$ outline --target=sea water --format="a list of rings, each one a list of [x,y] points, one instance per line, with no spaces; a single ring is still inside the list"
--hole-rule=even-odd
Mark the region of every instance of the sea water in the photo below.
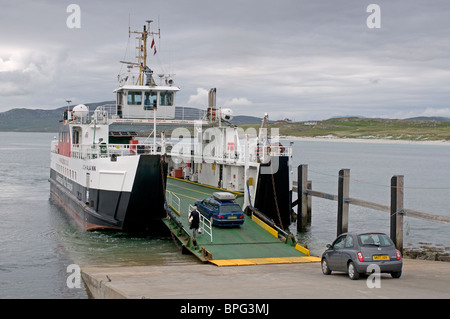
[[[199,262],[195,257],[182,254],[171,238],[151,238],[143,234],[133,234],[95,231],[87,232],[80,229],[50,197],[48,180],[50,173],[50,144],[54,137],[55,133],[18,133],[0,132],[0,280],[0,299],[11,298],[45,298],[89,298],[88,293],[83,284],[80,288],[68,288],[67,279],[72,273],[71,264],[82,266],[161,265]]]

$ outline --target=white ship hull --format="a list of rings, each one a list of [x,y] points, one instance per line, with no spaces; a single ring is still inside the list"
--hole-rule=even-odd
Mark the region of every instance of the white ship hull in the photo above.
[[[166,176],[167,165],[162,165],[160,155],[148,155],[118,156],[112,161],[110,156],[102,158],[90,159],[69,158],[52,152],[50,179],[52,196],[85,230],[104,229],[131,230],[146,230],[156,228],[159,220],[165,216],[164,205],[164,188]]]

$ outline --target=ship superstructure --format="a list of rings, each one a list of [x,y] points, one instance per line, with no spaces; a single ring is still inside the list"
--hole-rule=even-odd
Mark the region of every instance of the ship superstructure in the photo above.
[[[267,133],[264,125],[268,117],[265,116],[259,131],[244,131],[231,124],[233,116],[231,109],[216,107],[216,89],[210,89],[208,105],[202,116],[196,120],[179,119],[175,117],[176,94],[180,89],[175,85],[171,75],[158,74],[159,79],[155,82],[153,72],[147,64],[147,42],[149,37],[153,36],[152,49],[154,45],[154,36],[160,36],[160,32],[151,32],[149,20],[146,24],[140,32],[134,31],[129,34],[136,34],[136,53],[137,63],[120,61],[127,65],[129,73],[119,76],[119,85],[115,92],[117,103],[113,106],[101,106],[92,111],[85,105],[80,104],[70,108],[70,100],[62,121],[62,129],[57,139],[52,142],[50,179],[52,196],[86,229],[108,228],[121,230],[152,229],[166,214],[165,196],[167,175],[197,183],[231,191],[244,193],[244,209],[257,209],[285,229],[290,224],[291,202],[290,162],[291,149],[280,144],[276,136]],[[145,139],[139,137],[137,132],[128,128],[136,125],[146,125],[153,129],[150,136]],[[173,129],[170,135],[156,130],[163,125],[170,125]],[[136,76],[130,72],[136,67],[139,71]]]

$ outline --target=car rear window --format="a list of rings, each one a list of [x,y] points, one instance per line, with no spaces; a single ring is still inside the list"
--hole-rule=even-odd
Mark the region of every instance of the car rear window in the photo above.
[[[386,234],[376,233],[369,233],[365,234],[357,235],[362,246],[363,245],[372,245],[385,247],[383,246],[389,246],[393,245],[392,241],[390,239]]]
[[[231,213],[242,212],[242,211],[241,207],[237,204],[233,204],[229,205],[221,205],[220,208],[220,212],[223,213]]]

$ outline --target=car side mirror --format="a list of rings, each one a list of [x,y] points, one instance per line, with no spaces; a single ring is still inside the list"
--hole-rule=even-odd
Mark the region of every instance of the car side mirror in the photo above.
[[[330,249],[332,248],[331,244],[327,244],[326,246],[329,250]]]

